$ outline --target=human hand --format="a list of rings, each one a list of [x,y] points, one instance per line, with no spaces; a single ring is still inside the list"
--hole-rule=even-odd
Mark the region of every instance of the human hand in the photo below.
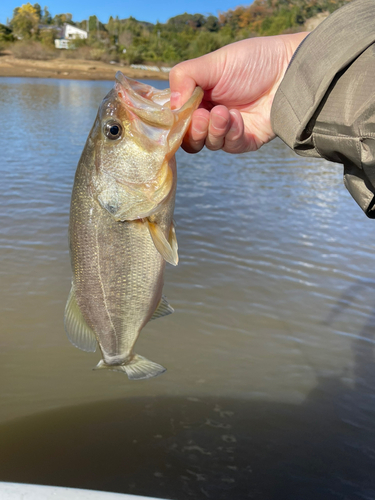
[[[298,46],[308,33],[294,34],[246,39],[226,46],[216,51],[201,57],[178,64],[170,71],[171,107],[175,109],[181,107],[191,96],[196,86],[200,86],[204,91],[204,97],[200,107],[194,112],[190,126],[185,136],[182,146],[187,152],[195,153],[201,150],[205,144],[208,149],[215,150],[222,149],[229,153],[239,153],[256,150],[275,137],[270,120],[270,115],[273,98],[294,53]]]

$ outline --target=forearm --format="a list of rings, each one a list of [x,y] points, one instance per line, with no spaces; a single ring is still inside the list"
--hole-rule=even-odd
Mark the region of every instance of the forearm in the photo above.
[[[272,125],[274,132],[299,154],[306,156],[316,156],[344,164],[345,184],[354,198],[369,217],[375,217],[373,210],[375,187],[375,84],[375,26],[373,21],[375,17],[375,2],[371,0],[357,0],[334,13],[303,41],[296,53],[276,93],[273,103],[271,114]]]

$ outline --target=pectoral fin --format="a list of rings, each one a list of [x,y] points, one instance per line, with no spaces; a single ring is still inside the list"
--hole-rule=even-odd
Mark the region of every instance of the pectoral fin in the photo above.
[[[178,248],[176,236],[174,228],[173,223],[172,224],[169,233],[169,242],[165,237],[162,230],[158,224],[151,222],[147,219],[144,219],[144,223],[147,225],[154,244],[156,248],[165,260],[171,264],[175,266],[178,264],[178,254],[177,250]]]
[[[169,304],[165,296],[163,294],[162,297],[153,315],[150,319],[151,320],[159,318],[170,314],[174,312],[174,311],[173,307]]]
[[[174,222],[172,221],[170,228],[169,234],[168,241],[172,249],[173,253],[173,254],[177,256],[177,264],[178,262],[178,245]]]
[[[95,335],[91,328],[87,324],[83,317],[76,300],[74,285],[72,284],[65,310],[64,321],[65,330],[71,343],[78,348],[88,352],[95,352],[97,344],[97,340]]]

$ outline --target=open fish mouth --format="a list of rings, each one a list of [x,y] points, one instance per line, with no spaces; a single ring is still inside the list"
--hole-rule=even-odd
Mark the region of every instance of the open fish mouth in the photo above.
[[[170,129],[173,125],[175,120],[174,115],[170,108],[170,89],[160,91],[146,84],[141,83],[125,77],[121,72],[117,72],[115,79],[116,81],[115,88],[120,99],[124,103],[125,107],[146,123],[150,125],[159,127],[163,129]]]

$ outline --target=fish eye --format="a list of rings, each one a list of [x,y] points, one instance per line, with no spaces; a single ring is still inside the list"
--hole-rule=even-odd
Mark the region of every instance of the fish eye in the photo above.
[[[106,123],[104,127],[104,133],[108,139],[112,140],[116,140],[120,138],[122,133],[122,127],[118,122],[114,121],[111,120]]]

